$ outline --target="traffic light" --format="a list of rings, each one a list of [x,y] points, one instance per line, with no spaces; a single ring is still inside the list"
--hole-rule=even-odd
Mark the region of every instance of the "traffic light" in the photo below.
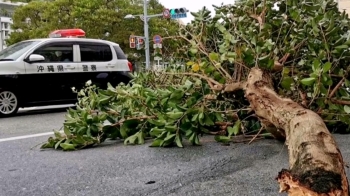
[[[136,42],[135,37],[131,36],[130,35],[129,40],[130,48],[136,48]]]
[[[139,50],[143,48],[144,39],[139,37],[138,36],[136,46],[137,50]]]
[[[182,18],[186,18],[187,16],[187,9],[184,7],[180,8],[174,8],[169,10],[170,12],[170,17],[174,19]]]
[[[142,45],[144,41],[143,38],[136,38],[138,39],[137,42]]]

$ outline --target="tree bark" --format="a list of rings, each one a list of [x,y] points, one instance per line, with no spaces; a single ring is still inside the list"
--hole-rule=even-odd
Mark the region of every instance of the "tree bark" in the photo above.
[[[271,76],[269,72],[256,68],[252,68],[243,89],[245,90],[245,95],[257,116],[271,128],[272,125],[277,128],[271,133],[278,137],[285,136],[285,142],[288,147],[289,157],[289,169],[284,169],[280,171],[276,179],[280,186],[280,192],[286,192],[291,196],[349,196],[349,187],[342,156],[333,137],[327,128],[322,118],[314,112],[303,107],[290,99],[282,98],[273,90]]]

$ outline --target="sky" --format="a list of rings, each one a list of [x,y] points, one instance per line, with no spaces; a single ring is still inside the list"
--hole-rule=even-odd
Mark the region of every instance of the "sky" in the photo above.
[[[159,2],[167,8],[169,9],[176,8],[184,7],[191,12],[196,12],[203,8],[205,6],[210,10],[212,11],[212,17],[215,13],[214,12],[213,4],[216,5],[221,5],[221,3],[228,4],[234,4],[234,0],[159,0]],[[186,23],[190,22],[193,18],[191,14],[189,12],[187,15],[187,18],[181,19],[184,23]]]

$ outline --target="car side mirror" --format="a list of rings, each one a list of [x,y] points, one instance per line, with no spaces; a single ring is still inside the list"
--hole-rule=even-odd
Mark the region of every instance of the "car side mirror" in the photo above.
[[[45,57],[41,55],[37,54],[31,54],[26,60],[26,62],[30,63],[39,62],[45,61]]]

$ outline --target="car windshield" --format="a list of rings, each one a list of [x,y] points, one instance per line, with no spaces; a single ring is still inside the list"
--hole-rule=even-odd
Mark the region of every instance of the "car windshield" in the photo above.
[[[12,45],[1,51],[0,52],[0,61],[12,61],[16,60],[23,54],[34,46],[40,42],[41,41],[23,41]]]

